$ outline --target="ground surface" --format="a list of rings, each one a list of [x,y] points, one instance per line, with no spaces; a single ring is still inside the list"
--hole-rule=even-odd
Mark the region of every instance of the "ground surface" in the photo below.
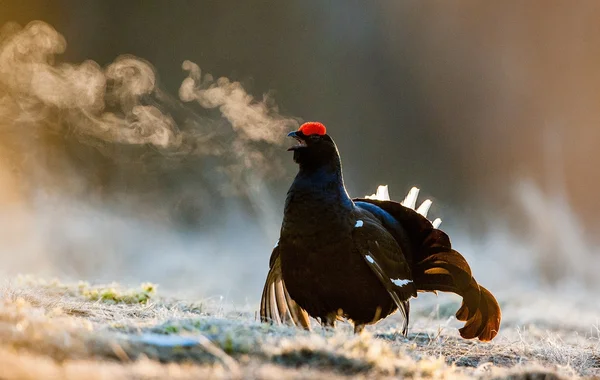
[[[116,286],[92,286],[86,283],[66,284],[29,278],[5,280],[0,289],[0,379],[109,379],[132,378],[138,379],[239,378],[391,378],[399,376],[421,378],[495,378],[528,379],[584,377],[600,379],[600,302],[590,302],[583,292],[573,291],[561,296],[551,292],[520,292],[519,296],[498,293],[504,316],[501,332],[491,344],[461,340],[456,329],[459,324],[453,317],[460,300],[447,295],[420,297],[414,303],[409,337],[404,338],[396,334],[400,316],[394,315],[359,336],[353,336],[349,325],[341,323],[335,331],[324,331],[318,327],[309,332],[257,323],[254,310],[238,310],[217,300],[195,302],[166,298],[150,283],[135,289],[126,289]]]

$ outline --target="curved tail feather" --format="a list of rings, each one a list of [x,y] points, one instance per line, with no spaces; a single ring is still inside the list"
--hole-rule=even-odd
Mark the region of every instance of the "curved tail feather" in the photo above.
[[[441,291],[454,293],[460,295],[463,299],[462,304],[456,315],[458,320],[466,322],[464,327],[459,330],[462,337],[467,339],[478,338],[483,341],[488,341],[494,338],[498,332],[501,320],[501,311],[498,303],[492,294],[486,289],[478,284],[472,275],[470,267],[462,255],[452,248],[448,235],[434,226],[431,222],[411,208],[392,201],[372,199],[354,199],[355,202],[364,202],[374,204],[389,213],[399,224],[405,232],[410,242],[411,248],[411,254],[409,260],[414,283],[418,291],[433,292]],[[410,206],[414,205],[414,195],[404,201]],[[402,240],[402,235],[396,235],[398,242]],[[388,226],[393,235],[393,226]]]
[[[459,330],[462,337],[467,339],[478,338],[483,341],[488,341],[494,338],[498,332],[501,319],[501,310],[494,296],[485,288],[479,285],[472,276],[469,265],[461,254],[450,248],[449,240],[446,234],[439,230],[434,230],[425,241],[413,270],[414,283],[418,291],[444,291],[456,293],[463,298],[462,305],[455,315],[458,320],[466,322],[464,327]]]

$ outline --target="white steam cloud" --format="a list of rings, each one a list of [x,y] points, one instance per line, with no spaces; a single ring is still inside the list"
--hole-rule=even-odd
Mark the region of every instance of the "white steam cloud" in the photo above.
[[[110,143],[131,144],[150,144],[160,148],[176,149],[182,144],[183,136],[190,136],[180,130],[171,116],[156,106],[144,103],[144,97],[154,94],[157,89],[156,77],[153,67],[147,62],[134,56],[121,56],[105,68],[101,68],[96,62],[86,61],[80,64],[56,63],[56,55],[63,53],[66,48],[65,38],[47,24],[39,21],[31,23],[22,29],[14,24],[5,25],[0,35],[0,118],[5,127],[18,128],[25,127],[27,123],[47,122],[48,116],[57,115],[61,119],[55,123],[71,127],[74,133],[90,136]],[[251,157],[244,156],[244,167],[254,167],[257,160],[260,165],[268,166],[269,160],[261,159],[259,150],[248,148],[248,143],[280,144],[287,131],[298,126],[297,120],[280,116],[277,107],[267,98],[257,101],[243,89],[239,82],[232,82],[225,78],[220,78],[214,83],[210,74],[205,74],[200,84],[200,67],[189,61],[185,61],[182,67],[190,73],[181,85],[180,98],[187,102],[195,100],[204,108],[219,108],[223,116],[232,126],[235,138],[231,147],[233,151],[241,149]],[[205,136],[195,136],[201,144],[211,144]],[[202,153],[208,150],[195,150]]]
[[[64,38],[49,25],[41,22],[35,22],[20,30],[14,26],[5,27],[1,34],[0,57],[0,118],[13,127],[23,127],[28,123],[44,122],[52,113],[61,112],[61,122],[74,128],[76,133],[92,136],[108,142],[132,144],[151,144],[161,147],[179,144],[173,120],[155,107],[141,104],[140,98],[152,92],[155,87],[155,76],[152,67],[142,60],[131,57],[121,57],[104,69],[94,62],[88,60],[78,65],[63,63],[55,65],[55,55],[63,53],[67,46]],[[110,95],[118,101],[120,114],[106,111],[106,101]],[[107,88],[107,81],[112,81],[111,89]]]
[[[200,66],[190,61],[185,61],[181,67],[189,72],[189,76],[183,81],[178,94],[182,100],[187,102],[196,101],[204,108],[219,108],[224,117],[230,122],[235,130],[241,133],[247,138],[254,141],[264,141],[270,143],[280,143],[288,130],[297,128],[297,121],[284,118],[278,115],[278,109],[271,103],[268,97],[257,103],[252,96],[246,93],[239,82],[232,82],[227,78],[221,77],[215,83],[211,74],[206,74],[202,78]]]
[[[297,119],[282,116],[269,96],[257,101],[239,83],[222,78],[215,80],[190,61],[185,61],[182,68],[190,74],[182,83],[179,95],[183,102],[194,102],[191,107],[220,110],[222,118],[202,116],[162,91],[152,64],[134,56],[120,56],[104,68],[92,60],[79,63],[61,62],[60,56],[67,48],[65,38],[48,24],[37,20],[23,28],[12,22],[0,29],[0,253],[4,273],[28,272],[107,280],[147,280],[175,286],[186,283],[204,293],[256,286],[249,277],[258,266],[265,271],[278,219],[264,182],[274,173],[282,173],[276,154],[288,131],[298,127]],[[174,227],[169,215],[175,206],[182,213],[191,213],[199,204],[202,229],[195,227],[193,237]],[[225,270],[232,277],[224,289],[222,280]],[[90,172],[99,173],[100,180],[95,180]],[[233,193],[242,198],[227,197]]]

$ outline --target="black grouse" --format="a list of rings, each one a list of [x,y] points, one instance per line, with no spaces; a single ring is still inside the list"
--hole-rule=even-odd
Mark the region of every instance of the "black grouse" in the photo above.
[[[319,319],[323,326],[333,327],[337,318],[346,318],[353,322],[355,332],[360,332],[366,324],[374,323],[399,309],[404,317],[403,335],[406,335],[409,318],[409,298],[417,296],[417,292],[452,292],[462,296],[463,302],[456,314],[457,319],[467,323],[459,330],[462,338],[489,341],[495,337],[500,326],[501,313],[498,303],[490,292],[475,281],[468,264],[461,254],[452,249],[449,237],[418,212],[397,202],[372,199],[351,199],[344,186],[340,156],[336,146],[322,123],[308,122],[290,134],[298,143],[290,148],[300,169],[287,194],[280,238],[271,255],[270,267],[262,295],[260,313],[262,322],[288,323],[310,329],[309,315]]]

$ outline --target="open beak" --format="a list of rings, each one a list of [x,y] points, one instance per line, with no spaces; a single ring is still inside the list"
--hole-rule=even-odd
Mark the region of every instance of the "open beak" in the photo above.
[[[287,151],[293,151],[301,148],[305,148],[307,145],[303,135],[302,134],[297,132],[298,131],[294,131],[290,133],[286,136],[294,138],[296,140],[296,144],[287,149],[289,150]]]

